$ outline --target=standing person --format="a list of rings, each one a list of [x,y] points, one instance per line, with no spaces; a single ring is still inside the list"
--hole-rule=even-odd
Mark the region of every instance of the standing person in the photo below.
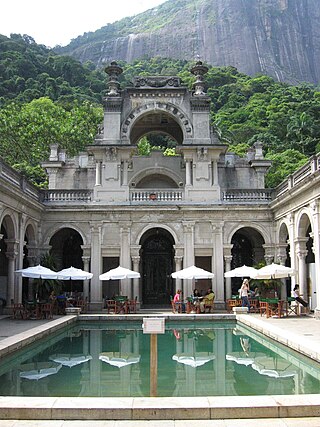
[[[308,303],[304,300],[301,297],[299,291],[299,285],[295,285],[295,286],[292,292],[292,297],[301,304],[305,307],[309,306],[308,305]]]
[[[250,290],[249,285],[249,281],[248,279],[244,279],[242,283],[242,285],[240,289],[240,296],[242,300],[242,307],[248,307],[248,314],[250,311],[250,305],[248,297],[249,295]]]

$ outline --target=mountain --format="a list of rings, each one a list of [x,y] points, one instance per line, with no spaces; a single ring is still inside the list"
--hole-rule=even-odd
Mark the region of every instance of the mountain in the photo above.
[[[56,53],[70,55],[82,62],[91,61],[98,67],[112,60],[122,60],[128,62],[141,58],[162,57],[190,60],[198,58],[213,66],[234,66],[241,72],[251,75],[261,73],[269,75],[277,80],[295,84],[303,81],[318,84],[320,80],[320,15],[319,0],[169,0],[163,4],[138,15],[126,18],[74,39],[68,46],[55,48]]]

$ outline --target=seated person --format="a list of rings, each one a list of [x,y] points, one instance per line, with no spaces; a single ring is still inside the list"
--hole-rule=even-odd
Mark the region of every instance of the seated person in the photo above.
[[[176,311],[177,307],[179,312],[179,308],[181,305],[181,311],[184,312],[185,312],[185,305],[182,301],[182,292],[179,288],[174,296],[173,301],[175,309]]]
[[[194,289],[194,291],[192,297],[193,304],[196,306],[199,306],[200,302],[201,298],[202,300],[203,298],[198,290],[199,289]]]
[[[207,293],[203,299],[200,303],[200,311],[203,313],[205,310],[205,305],[213,305],[215,297],[215,295],[211,288],[210,287],[207,291]]]
[[[295,286],[292,292],[292,297],[296,299],[295,300],[305,307],[309,306],[308,305],[308,303],[304,300],[301,298],[299,290],[299,285],[295,285]]]

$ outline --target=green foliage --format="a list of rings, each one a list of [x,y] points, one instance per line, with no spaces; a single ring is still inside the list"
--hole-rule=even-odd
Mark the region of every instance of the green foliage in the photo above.
[[[60,56],[44,46],[36,44],[32,38],[26,35],[12,34],[10,38],[0,35],[0,155],[11,165],[21,171],[37,185],[45,185],[45,180],[38,163],[48,158],[50,144],[55,143],[66,149],[69,155],[74,155],[93,142],[97,127],[102,120],[102,108],[99,104],[106,89],[106,75],[102,69],[95,69],[94,64],[87,62],[83,64],[67,56]],[[258,141],[263,143],[265,155],[275,163],[267,174],[267,185],[273,187],[304,163],[310,155],[320,151],[320,92],[310,85],[304,84],[297,86],[276,82],[268,76],[258,75],[251,77],[238,72],[234,67],[210,67],[204,81],[212,102],[211,121],[221,141],[229,145],[229,150],[243,157],[248,148]],[[130,64],[119,62],[124,71],[120,78],[121,88],[130,86],[135,75],[178,75],[190,90],[196,78],[189,71],[194,62],[156,57],[151,59],[136,60]],[[174,155],[176,142],[166,135],[150,134],[138,144],[138,152],[147,156],[153,149],[161,149],[165,154]],[[115,27],[125,36],[127,20],[134,20],[139,28],[145,24],[138,15],[100,29],[103,34],[113,33]],[[158,27],[162,25],[150,12],[148,27],[152,23]],[[171,14],[178,12],[165,3],[159,7]],[[99,32],[88,33],[88,37],[93,43]],[[75,39],[72,43],[74,48],[79,41]],[[183,7],[183,0],[178,4]]]
[[[272,188],[276,187],[284,179],[289,175],[302,166],[308,161],[308,157],[296,150],[292,149],[289,149],[281,153],[269,154],[265,155],[267,159],[272,161],[272,165],[266,177],[266,186]]]
[[[29,102],[36,98],[49,97],[53,100],[61,103],[87,100],[91,102],[100,102],[105,86],[105,75],[102,70],[96,70],[88,63],[84,65],[68,56],[59,56],[45,46],[37,45],[30,36],[14,34],[9,38],[0,35],[0,106],[14,100],[21,102]]]
[[[102,120],[103,115],[102,108],[92,105],[87,102],[80,104],[74,103],[71,110],[67,110],[48,98],[40,98],[25,104],[11,103],[4,108],[0,109],[0,132],[1,136],[0,155],[5,161],[14,166],[30,178],[33,183],[42,186],[46,181],[40,166],[41,162],[48,159],[51,144],[58,143],[60,147],[66,149],[69,155],[74,155],[93,142],[97,127]]]

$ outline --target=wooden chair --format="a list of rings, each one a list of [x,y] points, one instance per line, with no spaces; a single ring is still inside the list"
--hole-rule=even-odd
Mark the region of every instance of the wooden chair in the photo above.
[[[45,304],[41,304],[40,310],[41,316],[41,318],[48,319],[52,319],[53,317],[53,304],[49,303],[43,303]]]
[[[115,314],[117,313],[117,305],[115,300],[107,300],[106,303],[107,313],[109,314],[111,312]]]
[[[230,312],[232,311],[233,307],[236,307],[241,306],[242,302],[242,300],[238,298],[237,299],[233,298],[232,299],[228,299],[227,302],[227,311]]]
[[[214,308],[214,301],[210,302],[209,304],[209,302],[204,304],[204,313],[206,313],[208,309],[208,314],[209,313],[213,312]]]
[[[269,307],[268,303],[266,299],[260,299],[259,302],[259,307],[260,315],[266,315],[266,317],[269,317]]]
[[[250,312],[254,313],[258,313],[260,312],[259,303],[258,299],[250,299],[249,297],[250,311]]]
[[[82,308],[81,309],[81,313],[86,313],[87,311],[87,305],[88,305],[86,300],[78,300],[76,303],[76,307]]]
[[[285,312],[284,309],[284,302],[280,300],[276,299],[269,299],[267,300],[268,304],[268,316],[266,317],[283,317]]]
[[[28,318],[28,312],[23,304],[19,303],[16,303],[15,305],[14,303],[12,309],[13,319],[19,319],[17,318],[26,319]]]
[[[136,309],[137,304],[137,300],[135,299],[131,300],[130,299],[127,303],[127,309],[128,313],[136,313],[137,311],[137,307]]]

